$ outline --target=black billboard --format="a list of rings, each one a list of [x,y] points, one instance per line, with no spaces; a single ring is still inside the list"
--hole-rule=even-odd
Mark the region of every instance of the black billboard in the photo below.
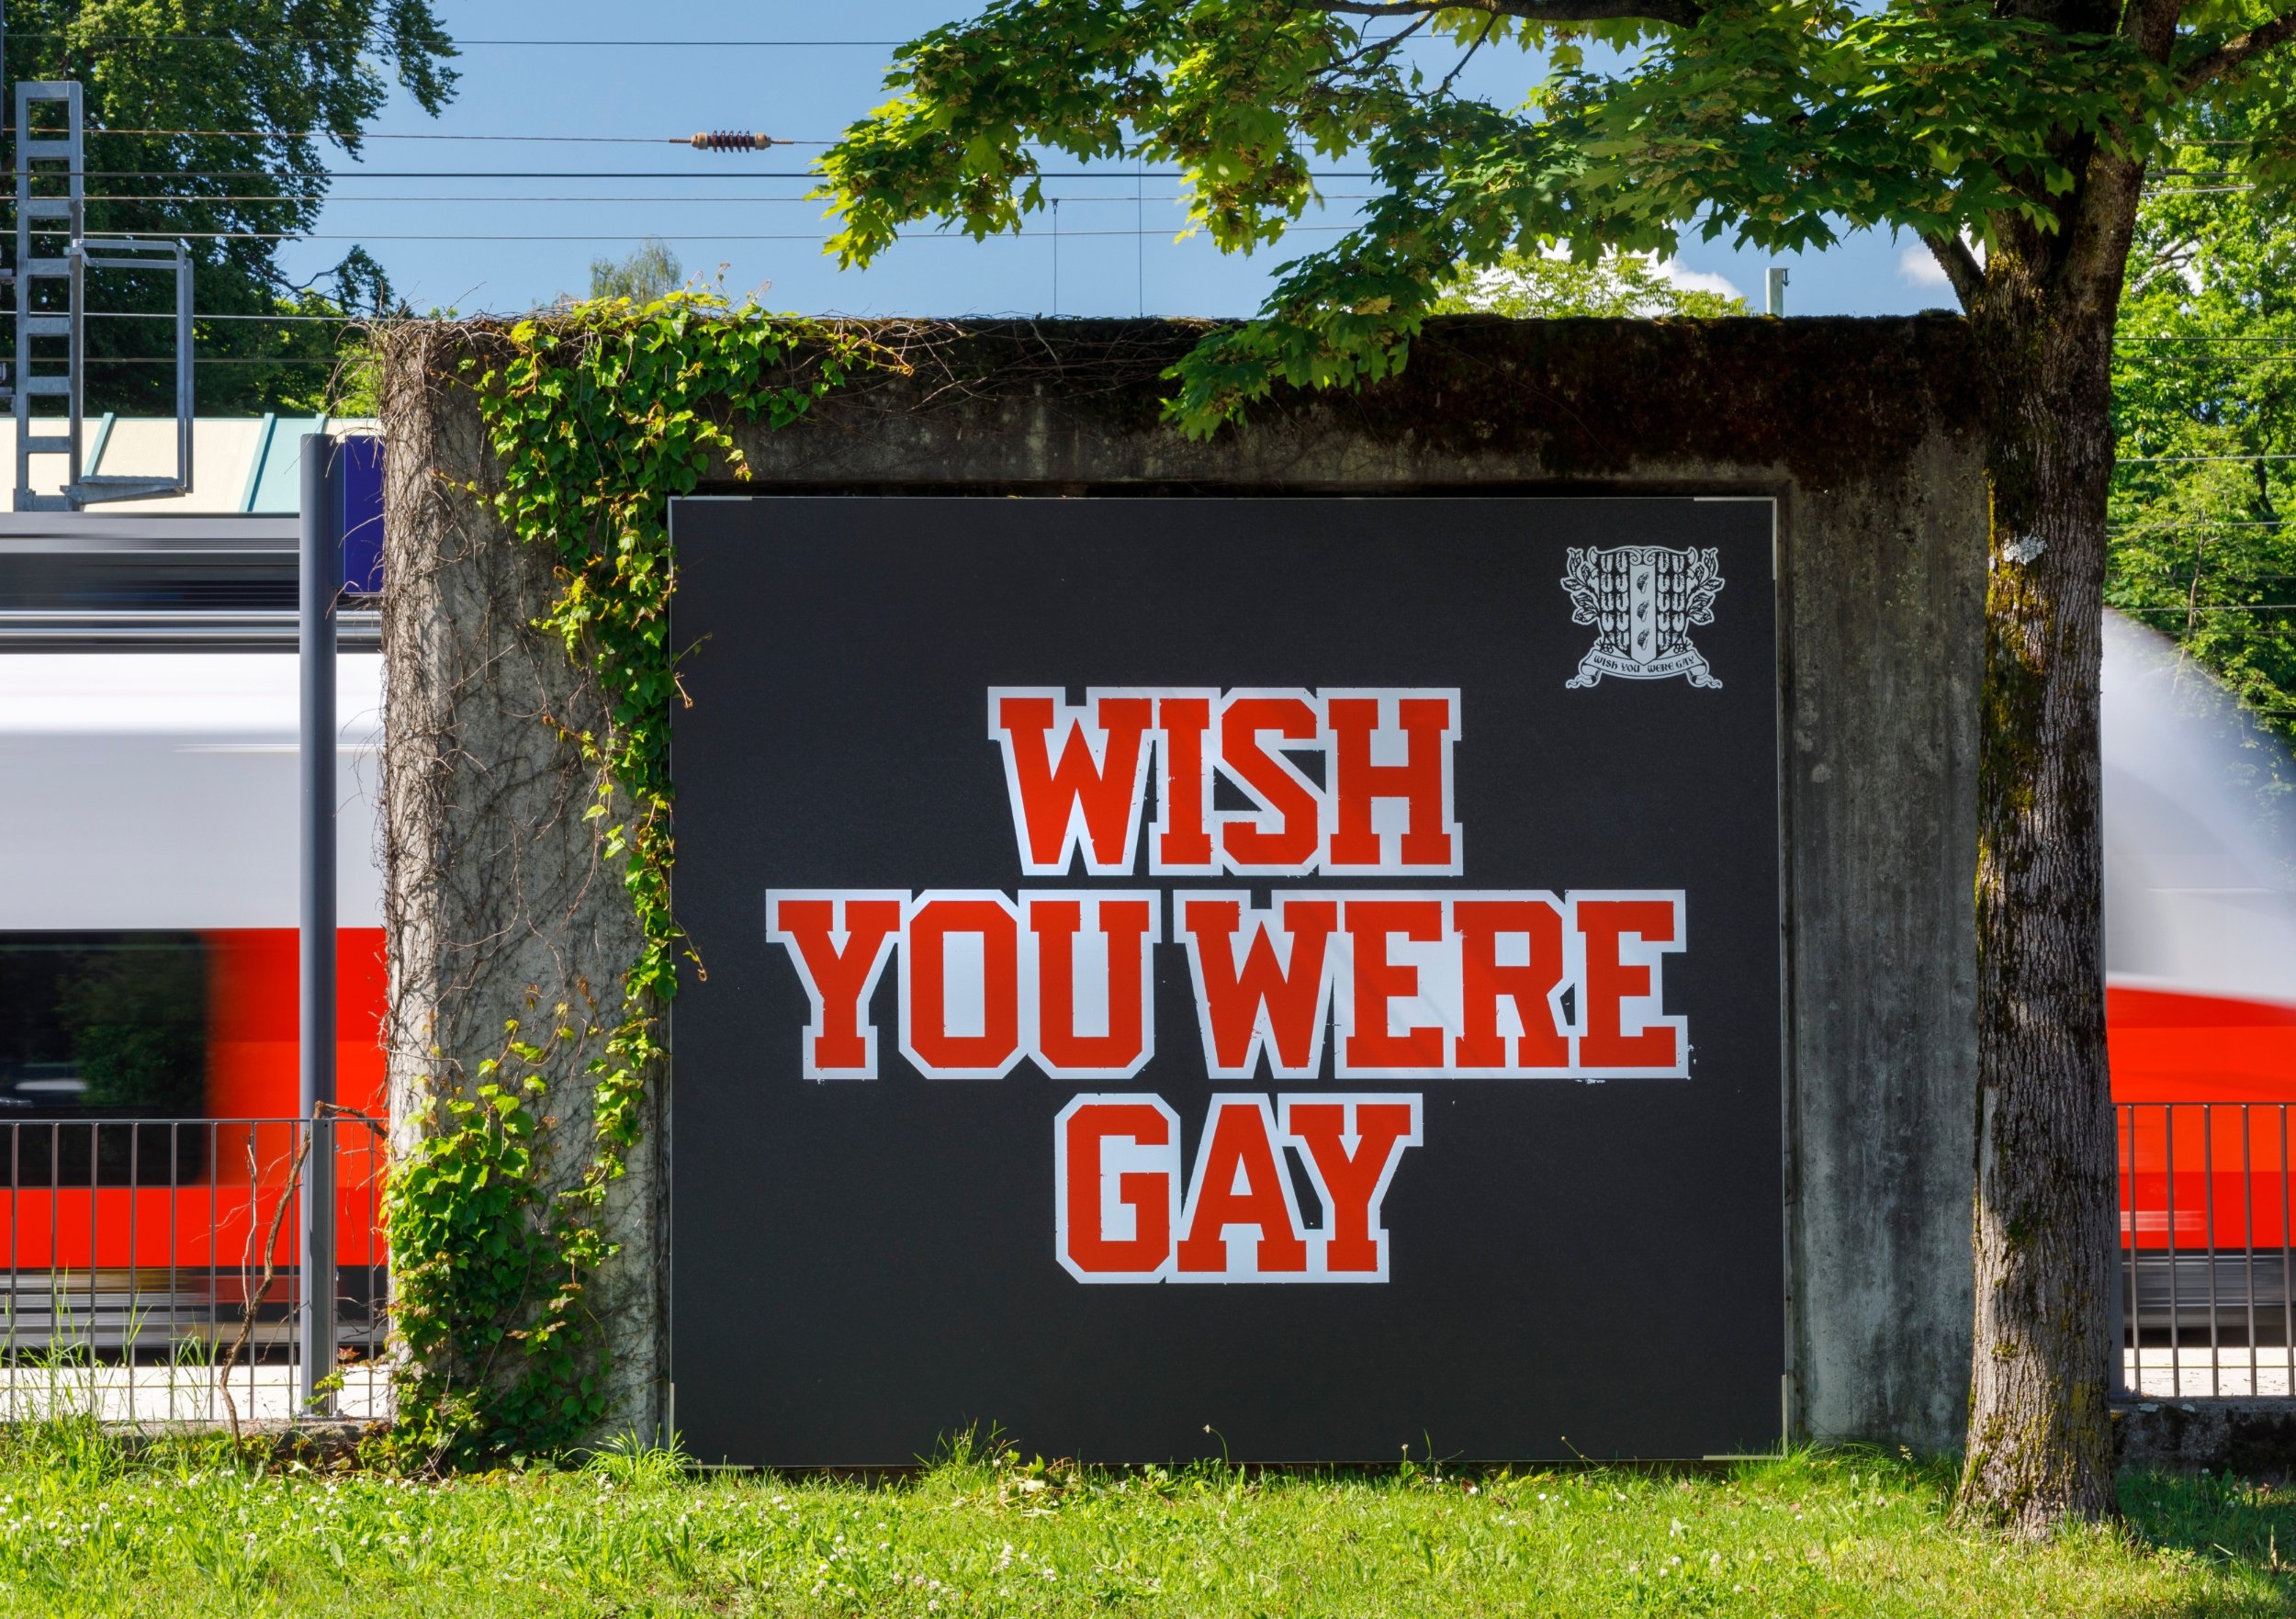
[[[1774,1445],[1784,1364],[1777,655],[1771,502],[1703,498],[768,498],[678,501],[674,634],[690,704],[675,716],[676,911],[706,970],[686,975],[671,1019],[672,1366],[677,1422],[703,1459],[798,1466],[906,1464],[976,1423],[1034,1453],[1091,1459],[1312,1461],[1705,1455]]]

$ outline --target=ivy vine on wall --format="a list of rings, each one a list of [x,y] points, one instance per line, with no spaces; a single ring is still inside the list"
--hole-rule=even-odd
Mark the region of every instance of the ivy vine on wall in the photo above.
[[[418,1145],[394,1166],[386,1198],[396,1326],[407,1354],[398,1390],[402,1436],[437,1458],[561,1448],[592,1432],[606,1414],[604,1336],[585,1304],[588,1287],[613,1253],[601,1216],[642,1134],[647,1076],[660,1070],[659,1016],[675,991],[679,933],[670,910],[670,721],[677,689],[668,605],[675,584],[667,506],[714,470],[749,477],[732,429],[742,421],[781,429],[862,370],[902,364],[862,335],[834,324],[771,315],[706,292],[680,292],[648,304],[603,299],[496,331],[479,356],[464,360],[462,381],[474,388],[500,485],[476,494],[519,542],[550,548],[559,591],[534,627],[558,638],[603,698],[599,729],[560,732],[594,777],[588,815],[620,871],[644,939],[610,1006],[557,1002],[508,1021],[501,1051],[479,1065],[476,1093],[435,1097]],[[542,1137],[555,1127],[545,1069],[580,1074],[592,1091],[580,1176],[554,1194],[542,1185]]]

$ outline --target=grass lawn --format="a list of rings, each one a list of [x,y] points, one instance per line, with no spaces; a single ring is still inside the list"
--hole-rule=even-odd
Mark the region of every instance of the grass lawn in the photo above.
[[[1947,1471],[1866,1454],[1810,1454],[1696,1478],[1594,1468],[1453,1478],[1410,1467],[1375,1475],[1252,1476],[1220,1468],[1102,1473],[961,1456],[897,1484],[682,1473],[668,1456],[605,1456],[579,1470],[500,1473],[433,1482],[238,1463],[220,1441],[170,1442],[136,1455],[77,1424],[0,1435],[0,1613],[426,1615],[710,1613],[1225,1614],[2275,1615],[2296,1613],[2296,1490],[2224,1479],[2130,1476],[2122,1486],[2127,1525],[2029,1549],[1946,1526]]]

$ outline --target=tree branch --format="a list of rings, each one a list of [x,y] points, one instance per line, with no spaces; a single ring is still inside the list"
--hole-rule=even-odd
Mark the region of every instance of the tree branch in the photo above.
[[[1437,97],[1448,93],[1452,84],[1472,58],[1489,39],[1497,26],[1495,16],[1473,42],[1462,54],[1438,86],[1435,94]]]
[[[1372,17],[1419,16],[1442,11],[1479,11],[1494,17],[1507,17],[1556,24],[1641,18],[1685,28],[1695,25],[1706,8],[1697,0],[1296,0],[1308,8],[1329,13]]]
[[[1328,82],[1343,71],[1353,68],[1368,57],[1371,69],[1379,66],[1387,56],[1432,20],[1433,13],[1423,13],[1406,27],[1383,39],[1368,39],[1345,56],[1318,71],[1317,78]]]
[[[2188,238],[2176,242],[2153,257],[2144,269],[2134,276],[2129,287],[2131,297],[2140,294],[2166,275],[2181,274],[2198,253],[2200,244],[2198,239]]]
[[[2246,63],[2250,60],[2296,38],[2296,10],[2283,14],[2225,42],[2223,46],[2190,63],[2178,80],[2179,93],[2189,94],[2211,81]]]
[[[1965,311],[1974,310],[1985,287],[1985,270],[1966,242],[1957,235],[1949,236],[1934,232],[1923,232],[1921,238],[1945,273]]]

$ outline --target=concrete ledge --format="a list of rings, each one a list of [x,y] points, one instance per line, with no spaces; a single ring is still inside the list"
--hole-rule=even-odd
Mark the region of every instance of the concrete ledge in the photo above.
[[[2118,1459],[2123,1467],[2171,1469],[2225,1469],[2245,1475],[2296,1473],[2296,1398],[2117,1401],[2112,1410]]]

